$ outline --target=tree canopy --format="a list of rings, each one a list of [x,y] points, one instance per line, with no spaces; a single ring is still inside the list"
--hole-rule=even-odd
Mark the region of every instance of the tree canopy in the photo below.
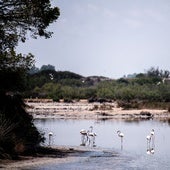
[[[40,69],[40,71],[47,70],[55,70],[55,66],[49,64],[47,65],[42,65]]]
[[[0,52],[8,51],[8,50],[13,48],[16,47],[19,41],[25,42],[26,38],[26,33],[27,35],[28,31],[33,38],[37,38],[39,36],[45,36],[43,37],[48,38],[51,36],[52,32],[46,30],[48,26],[52,23],[58,18],[60,14],[59,9],[58,7],[53,7],[52,9],[51,5],[50,0],[1,0],[0,3],[0,38],[1,36],[0,43]]]

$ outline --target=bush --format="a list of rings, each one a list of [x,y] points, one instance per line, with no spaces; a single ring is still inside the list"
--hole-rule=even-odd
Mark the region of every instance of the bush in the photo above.
[[[0,146],[1,150],[9,155],[13,158],[13,156],[24,153],[34,153],[36,148],[40,143],[44,141],[44,139],[43,135],[39,133],[36,127],[34,126],[33,121],[33,117],[26,112],[25,109],[25,105],[21,98],[21,96],[17,95],[0,95],[0,125],[0,131],[1,129],[0,136]],[[5,155],[2,153],[0,153],[1,157],[4,157],[1,155]]]

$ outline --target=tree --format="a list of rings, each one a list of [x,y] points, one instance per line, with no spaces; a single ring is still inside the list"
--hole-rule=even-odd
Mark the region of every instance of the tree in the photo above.
[[[151,67],[147,72],[147,75],[150,77],[155,77],[164,78],[168,78],[170,74],[170,72],[167,70],[161,70],[158,68]]]
[[[34,57],[32,54],[24,55],[20,54],[16,54],[15,51],[12,51],[8,52],[4,52],[4,54],[0,56],[0,91],[1,93],[5,93],[10,91],[14,92],[23,90],[25,86],[26,81],[26,73],[34,64]]]
[[[19,41],[25,42],[27,33],[30,32],[30,33],[33,38],[37,38],[38,36],[42,36],[46,38],[50,38],[52,33],[52,32],[46,30],[49,25],[50,24],[54,22],[59,16],[60,15],[59,8],[57,7],[52,8],[50,2],[50,0],[1,0],[0,3],[0,38],[1,36],[0,43],[0,52],[1,54],[6,51],[7,51],[16,47]]]
[[[31,75],[39,72],[39,68],[37,67],[35,67],[35,64],[29,71],[28,73]]]
[[[37,38],[38,36],[42,36],[49,39],[52,33],[53,32],[47,31],[47,27],[57,19],[60,13],[58,7],[51,7],[50,0],[38,0],[40,1],[32,0],[2,0],[0,3],[0,80],[1,84],[0,87],[0,91],[4,90],[6,91],[17,90],[21,90],[21,83],[24,82],[25,77],[25,73],[34,66],[34,60],[32,54],[24,55],[20,54],[16,54],[14,50],[17,45],[19,41],[25,42],[28,31],[33,38]]]
[[[40,71],[47,70],[54,70],[55,72],[55,66],[49,64],[47,65],[42,65]]]
[[[47,31],[47,27],[57,19],[60,13],[58,7],[51,7],[50,0],[1,0],[0,3],[0,83],[0,121],[1,125],[0,130],[0,158],[4,158],[7,154],[12,155],[23,152],[27,150],[31,151],[35,151],[34,147],[44,140],[44,139],[33,124],[33,118],[25,110],[25,106],[22,99],[17,93],[23,89],[25,80],[28,72],[34,65],[34,57],[32,54],[24,55],[15,53],[15,48],[18,44],[19,41],[25,42],[28,33],[30,33],[31,37],[36,38],[40,36],[47,38],[50,38],[53,32]]]

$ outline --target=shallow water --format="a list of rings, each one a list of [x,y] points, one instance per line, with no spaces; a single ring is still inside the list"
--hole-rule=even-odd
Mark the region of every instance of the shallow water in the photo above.
[[[85,170],[96,169],[101,170],[108,169],[106,170],[113,169],[159,169],[163,170],[170,169],[170,125],[168,121],[152,120],[138,120],[134,121],[126,120],[107,120],[103,121],[99,120],[92,120],[52,119],[35,119],[35,124],[40,131],[44,132],[47,139],[45,145],[49,145],[49,141],[48,134],[50,131],[54,133],[53,134],[50,144],[53,146],[57,145],[72,146],[79,146],[94,150],[86,154],[80,158],[76,158],[74,162],[56,165],[55,164],[41,167],[33,168],[38,170],[49,169],[73,170],[78,169]],[[87,142],[85,146],[80,146],[82,143],[80,132],[81,129],[88,129],[92,124],[93,128],[93,131],[97,133],[95,140],[95,147]],[[151,129],[155,129],[155,137],[153,142],[147,143],[146,136],[150,133]],[[120,138],[117,134],[117,130],[121,130],[124,134],[124,137],[121,142]],[[151,149],[154,150],[154,154],[150,152]]]

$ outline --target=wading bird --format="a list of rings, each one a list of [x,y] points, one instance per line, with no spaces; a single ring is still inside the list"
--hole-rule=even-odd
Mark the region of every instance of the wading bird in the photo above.
[[[152,129],[149,135],[146,136],[147,142],[147,154],[154,154],[155,150],[154,151],[155,145],[155,133],[154,129]],[[152,146],[150,146],[150,144],[152,141]]]
[[[153,137],[155,133],[153,128],[150,133],[151,133],[151,134]]]
[[[151,139],[151,135],[147,135],[146,138],[148,143],[149,142],[150,144]]]
[[[119,129],[117,132],[118,135],[121,139],[121,151],[123,148],[123,139],[124,135]]]
[[[119,137],[123,138],[124,136],[124,134],[119,130],[118,129],[117,133]]]
[[[87,135],[87,131],[84,129],[83,128],[80,132],[81,135]]]
[[[87,141],[88,141],[88,132],[84,129],[83,128],[80,132],[81,136],[81,143],[82,141],[81,145],[84,146],[85,146]]]
[[[51,132],[48,133],[49,139],[49,147],[52,143],[52,139],[53,133]]]
[[[150,133],[151,135],[152,144],[152,148],[156,147],[155,146],[155,132],[153,128]]]
[[[81,145],[84,146],[85,146],[88,141],[88,145],[93,146],[93,147],[96,146],[95,143],[95,138],[97,135],[97,134],[93,132],[93,126],[91,126],[90,125],[89,130],[85,131],[87,130],[83,129],[80,131],[81,137],[81,143],[82,141]]]
[[[93,126],[90,126],[89,129],[90,129],[89,132],[93,132]]]
[[[88,131],[87,136],[88,134],[89,144],[90,145],[93,147],[97,146],[95,144],[95,137],[98,135],[94,132],[92,132]]]

